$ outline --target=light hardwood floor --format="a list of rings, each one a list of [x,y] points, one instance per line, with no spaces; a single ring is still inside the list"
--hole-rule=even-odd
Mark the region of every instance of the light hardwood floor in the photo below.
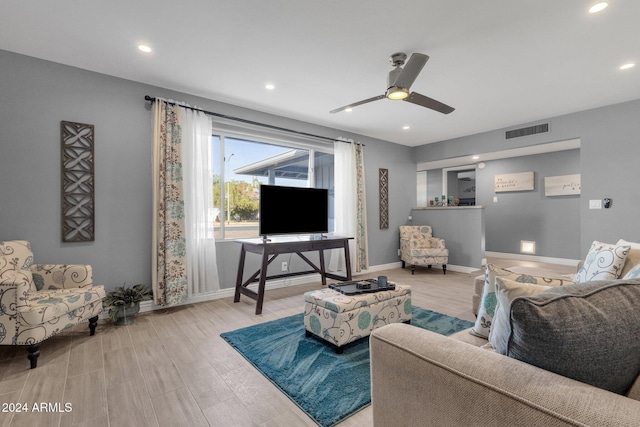
[[[132,325],[116,327],[104,320],[100,320],[95,337],[89,337],[87,324],[80,325],[43,343],[37,369],[30,370],[25,349],[0,345],[0,426],[89,426],[93,427],[190,426],[316,426],[313,421],[248,363],[218,335],[223,332],[296,314],[302,311],[304,292],[322,287],[319,283],[294,286],[267,291],[262,315],[254,316],[255,302],[245,297],[235,304],[228,298],[140,314]],[[445,275],[435,266],[432,270],[420,269],[412,276],[409,269],[392,269],[360,278],[387,275],[391,281],[412,285],[412,303],[417,306],[472,321],[471,299],[473,292],[472,280],[480,271],[469,274],[450,271]],[[340,427],[372,426],[372,410],[368,407],[342,422]],[[62,412],[33,412],[33,406],[41,403],[58,405]],[[549,267],[560,272],[576,271],[571,267],[527,263],[531,266]],[[503,266],[522,264],[516,261],[491,259],[493,263]],[[27,405],[29,413],[16,413],[12,404]],[[63,411],[67,403],[72,405],[69,412]]]

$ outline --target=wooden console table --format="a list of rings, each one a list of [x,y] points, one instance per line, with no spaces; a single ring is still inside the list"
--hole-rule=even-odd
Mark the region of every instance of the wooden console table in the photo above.
[[[352,279],[348,241],[352,239],[351,237],[329,236],[321,238],[304,237],[288,238],[276,238],[266,241],[260,238],[234,240],[242,245],[240,255],[235,289],[234,302],[239,302],[241,294],[256,300],[256,315],[261,314],[266,280],[316,273],[321,275],[322,285],[326,287],[326,277],[342,281]],[[310,266],[312,270],[267,276],[267,268],[279,254],[289,254],[295,253]],[[346,272],[346,277],[326,272],[324,254],[325,249],[344,249]],[[243,281],[245,258],[247,252],[261,255],[261,267],[245,281]],[[319,254],[319,267],[306,257],[302,252],[315,252]],[[258,292],[248,289],[248,285],[254,282],[258,282]]]

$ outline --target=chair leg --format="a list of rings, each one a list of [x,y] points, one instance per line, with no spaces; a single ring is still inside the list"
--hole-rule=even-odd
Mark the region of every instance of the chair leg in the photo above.
[[[442,269],[443,267],[443,274],[446,274],[446,264],[443,264]]]
[[[30,369],[32,369],[36,368],[37,364],[37,360],[40,354],[39,347],[40,349],[40,343],[36,343],[38,344],[32,344],[27,347],[28,354],[28,358],[30,361]]]
[[[405,269],[405,262],[403,259],[402,264],[402,269]]]
[[[432,265],[429,265],[427,266],[429,270],[430,269],[432,268]]]
[[[98,316],[96,316],[91,318],[90,317],[89,322],[90,336],[93,336],[95,333],[96,328],[98,319]]]

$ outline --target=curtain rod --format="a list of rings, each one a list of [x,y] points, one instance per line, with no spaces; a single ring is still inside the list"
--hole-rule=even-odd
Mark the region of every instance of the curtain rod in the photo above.
[[[230,120],[263,127],[275,130],[282,131],[299,135],[315,138],[326,140],[333,142],[337,141],[346,142],[336,138],[332,138],[313,134],[276,126],[262,123],[250,120],[204,110],[202,109],[180,104],[175,102],[165,101],[170,105],[177,105],[181,107],[201,112],[205,114]],[[156,98],[146,95],[144,100],[150,102],[155,102]]]

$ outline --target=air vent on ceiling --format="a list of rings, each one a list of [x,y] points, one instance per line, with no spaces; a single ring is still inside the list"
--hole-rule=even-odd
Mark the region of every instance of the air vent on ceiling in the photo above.
[[[549,123],[546,123],[523,128],[506,131],[506,139],[510,139],[515,138],[537,134],[544,133],[549,131]]]

